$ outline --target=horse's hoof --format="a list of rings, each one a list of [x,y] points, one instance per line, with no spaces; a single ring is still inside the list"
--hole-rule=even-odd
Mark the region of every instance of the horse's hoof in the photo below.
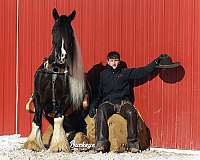
[[[87,144],[88,143],[88,139],[86,135],[82,132],[78,132],[78,134],[77,132],[74,138],[74,139],[77,145],[78,144],[83,143]]]
[[[64,151],[62,152],[70,153],[71,152],[70,148],[67,144],[62,142],[63,143],[58,143],[54,145],[51,145],[50,147],[50,151],[55,152],[59,152]]]
[[[38,145],[36,141],[29,141],[28,139],[27,143],[26,141],[23,147],[24,149],[28,149],[33,151],[37,151],[38,152],[43,150],[45,148],[42,148]]]
[[[81,146],[82,144],[82,147],[74,148],[74,151],[87,151],[93,148],[91,147],[93,146],[89,146],[93,144],[91,144],[90,145],[87,137],[83,132],[79,132],[77,133],[76,134],[74,138],[74,143],[78,145],[79,146],[80,145]],[[85,143],[85,147],[84,145]]]

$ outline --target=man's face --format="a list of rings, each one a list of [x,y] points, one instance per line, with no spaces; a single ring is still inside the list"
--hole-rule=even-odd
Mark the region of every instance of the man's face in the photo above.
[[[118,59],[108,59],[107,64],[108,62],[108,66],[109,65],[114,69],[116,69],[118,65],[120,62],[120,60]]]

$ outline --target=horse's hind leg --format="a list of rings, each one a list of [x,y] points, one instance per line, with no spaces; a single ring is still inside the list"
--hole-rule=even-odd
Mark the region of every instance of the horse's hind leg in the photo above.
[[[69,143],[68,143],[64,128],[63,129],[63,124],[64,116],[59,117],[55,118],[54,119],[54,129],[52,138],[50,146],[50,150],[54,152],[65,151],[63,152],[68,152],[72,151],[70,149]]]
[[[36,151],[42,151],[40,150],[45,149],[44,145],[41,138],[41,129],[40,129],[42,121],[42,106],[40,104],[40,96],[37,94],[35,94],[34,100],[35,110],[34,119],[32,123],[32,130],[29,136],[27,141],[25,142],[24,147],[26,149],[28,149]]]

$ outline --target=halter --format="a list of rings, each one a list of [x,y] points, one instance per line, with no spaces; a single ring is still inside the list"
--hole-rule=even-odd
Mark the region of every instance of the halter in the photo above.
[[[48,58],[44,63],[44,68],[39,70],[40,71],[50,74],[68,74],[68,70],[66,65],[64,69],[57,66],[58,67],[51,67],[52,64],[56,64],[55,60],[51,65],[48,60]],[[62,49],[64,53],[62,53],[61,54],[62,57],[62,54],[64,54],[65,58],[64,56],[65,59],[66,55],[68,55],[72,54],[73,50],[73,48],[72,50],[73,46],[71,42],[70,44],[70,48],[69,46],[66,50],[63,48],[64,42],[63,38],[62,37],[62,42],[61,53],[62,51]],[[56,52],[56,49],[53,51]]]

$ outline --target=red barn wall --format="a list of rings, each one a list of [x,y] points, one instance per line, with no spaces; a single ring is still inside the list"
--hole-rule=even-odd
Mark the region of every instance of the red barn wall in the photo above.
[[[0,3],[0,8],[1,6],[0,13],[1,20],[0,29],[0,66],[1,70],[0,75],[0,134],[11,134],[15,133],[16,127],[15,129],[16,123],[16,1],[14,0],[5,1],[7,0],[1,0]]]
[[[70,14],[73,9],[76,9],[77,15],[73,22],[73,26],[78,38],[81,48],[86,72],[95,64],[100,62],[104,62],[107,54],[111,50],[116,50],[120,52],[123,59],[129,67],[138,67],[149,63],[161,53],[167,53],[172,57],[174,61],[180,61],[182,65],[182,70],[177,70],[173,73],[161,74],[149,82],[141,86],[135,88],[136,105],[151,130],[152,134],[153,142],[152,146],[157,147],[195,149],[200,149],[199,124],[200,119],[198,115],[199,110],[198,105],[200,101],[200,76],[199,67],[200,55],[199,57],[200,43],[200,2],[197,0],[139,0],[83,0],[55,0],[43,1],[37,0],[31,1],[23,0],[19,0],[19,81],[18,122],[17,129],[20,134],[27,136],[31,129],[32,115],[25,112],[25,105],[33,90],[33,78],[35,70],[41,63],[43,58],[49,54],[51,49],[51,30],[53,23],[51,12],[55,6],[61,14]],[[12,54],[15,57],[16,28],[11,23],[16,23],[15,14],[17,8],[11,9],[10,6],[0,11],[4,16],[5,25],[0,31],[5,37],[1,44],[1,53],[7,60],[0,64],[4,68],[1,78],[1,109],[0,134],[6,134],[14,133],[16,127],[15,122],[15,74],[16,65],[14,57],[12,65],[6,62],[10,60],[8,55]],[[6,38],[10,37],[5,35],[5,31],[9,31],[11,41]],[[2,6],[13,1],[9,0],[5,2],[0,2]],[[168,83],[172,79],[179,80],[175,83]],[[6,73],[12,68],[13,74]],[[184,73],[184,77],[180,80],[180,75]],[[11,77],[14,80],[8,82]],[[8,118],[6,114],[11,113]],[[8,17],[13,18],[12,22]],[[11,5],[16,5],[16,2]],[[10,13],[14,14],[11,17]]]

